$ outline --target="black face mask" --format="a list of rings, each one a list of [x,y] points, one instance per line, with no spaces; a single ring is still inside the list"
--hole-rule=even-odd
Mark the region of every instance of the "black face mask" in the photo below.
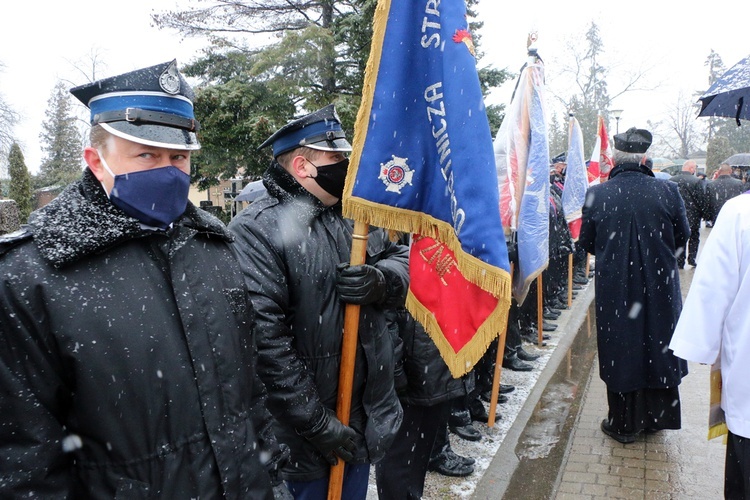
[[[318,166],[311,162],[317,169],[317,176],[312,179],[325,191],[332,196],[341,199],[343,195],[345,181],[349,163],[348,159],[343,160],[329,165]]]

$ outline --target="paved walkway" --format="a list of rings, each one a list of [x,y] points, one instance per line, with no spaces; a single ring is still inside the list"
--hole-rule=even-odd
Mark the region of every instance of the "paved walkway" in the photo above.
[[[582,410],[576,425],[566,462],[562,467],[560,480],[554,498],[559,500],[570,499],[618,498],[633,499],[723,499],[723,476],[725,448],[721,439],[706,440],[710,367],[690,363],[690,373],[680,386],[683,429],[638,437],[635,443],[623,445],[603,434],[599,426],[607,411],[606,387],[599,377],[597,364],[593,367]]]
[[[682,429],[678,431],[667,431],[639,437],[635,443],[623,445],[603,434],[599,426],[607,411],[606,387],[598,375],[598,366],[596,361],[592,368],[582,407],[576,423],[566,458],[562,465],[553,499],[572,499],[624,498],[629,499],[693,499],[710,500],[723,498],[723,479],[725,447],[720,438],[708,441],[706,437],[709,402],[709,366],[690,363],[689,373],[680,386],[682,414]],[[683,295],[687,295],[694,269],[688,267],[680,272]],[[701,242],[705,241],[708,232],[703,228]]]

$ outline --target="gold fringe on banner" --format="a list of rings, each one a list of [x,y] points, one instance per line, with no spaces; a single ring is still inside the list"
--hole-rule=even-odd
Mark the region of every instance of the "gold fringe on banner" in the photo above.
[[[442,357],[454,378],[458,378],[469,372],[486,351],[491,342],[505,329],[507,323],[510,304],[510,296],[499,298],[497,306],[480,327],[470,341],[456,354],[440,328],[433,313],[429,310],[409,291],[407,297],[406,304],[407,308],[418,322],[424,326],[425,330],[436,345]]]
[[[469,281],[496,297],[501,298],[510,296],[511,285],[509,273],[501,268],[490,265],[464,251],[451,225],[424,213],[384,205],[360,198],[350,197],[344,201],[344,215],[354,220],[359,220],[375,226],[429,237],[444,244],[454,253],[460,273]]]
[[[344,205],[346,205],[347,198],[351,196],[354,182],[358,169],[368,130],[371,111],[374,98],[374,90],[379,70],[388,16],[390,10],[391,0],[379,0],[374,14],[373,25],[373,32],[371,44],[371,51],[365,69],[365,74],[362,91],[362,99],[354,126],[354,133],[352,151],[344,192]]]

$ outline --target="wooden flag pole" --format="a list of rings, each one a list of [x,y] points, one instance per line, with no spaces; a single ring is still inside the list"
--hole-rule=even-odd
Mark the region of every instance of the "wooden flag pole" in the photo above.
[[[572,306],[573,278],[573,255],[571,252],[568,256],[568,299],[567,304],[569,308]]]
[[[495,420],[496,410],[499,393],[502,363],[506,339],[508,322],[506,319],[505,327],[499,335],[494,371],[489,408],[487,424],[490,428],[494,426]],[[512,261],[510,264],[510,275],[512,279],[514,267]]]
[[[585,276],[588,278],[589,277],[590,269],[590,254],[586,252],[585,274],[586,272]]]
[[[340,367],[336,416],[344,425],[348,425],[350,416],[355,362],[357,348],[360,313],[360,306],[355,304],[346,304],[344,316],[344,328],[342,344],[342,355]],[[350,265],[360,265],[365,263],[369,226],[368,224],[360,221],[355,221],[350,259]],[[338,463],[331,467],[327,500],[340,500],[342,492],[345,462],[339,458]]]
[[[543,315],[543,302],[542,289],[543,283],[542,278],[542,274],[540,273],[537,278],[537,297],[538,319],[538,347],[542,347],[543,343],[543,324],[544,320]]]

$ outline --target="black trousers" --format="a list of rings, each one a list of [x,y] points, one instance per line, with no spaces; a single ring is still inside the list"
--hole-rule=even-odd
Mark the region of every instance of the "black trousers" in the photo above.
[[[439,432],[447,433],[447,423],[451,409],[452,399],[432,406],[421,406],[402,403],[404,415],[402,424],[392,446],[375,468],[378,497],[383,500],[419,500],[423,494],[425,478],[432,449]]]
[[[688,220],[691,232],[688,242],[687,247],[684,252],[680,252],[677,258],[678,264],[680,267],[684,266],[686,259],[691,262],[695,261],[698,251],[700,240],[700,225],[701,219],[699,215],[694,215],[688,214]]]
[[[730,500],[745,499],[750,497],[750,439],[735,435],[729,430],[727,440],[724,494],[726,499]]]

